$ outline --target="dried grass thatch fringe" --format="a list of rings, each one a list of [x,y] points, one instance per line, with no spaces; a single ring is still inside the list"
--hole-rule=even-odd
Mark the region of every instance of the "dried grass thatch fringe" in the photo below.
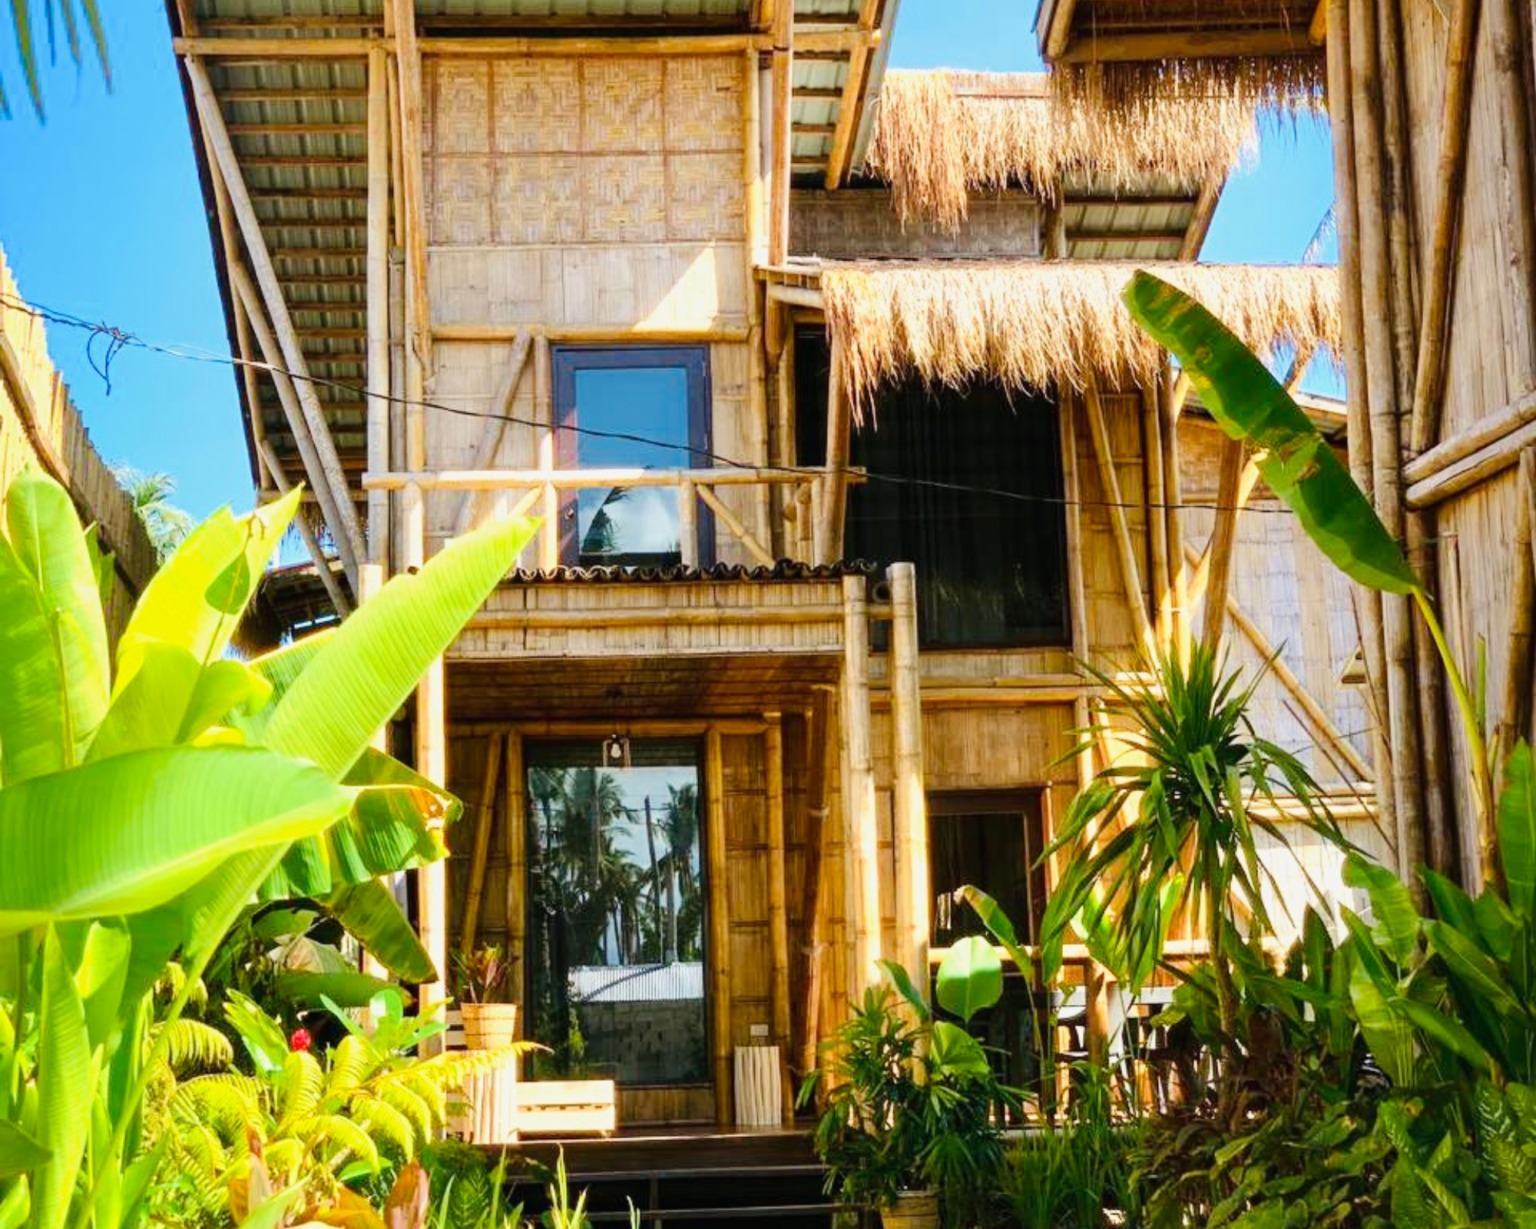
[[[1337,360],[1342,342],[1337,280],[1333,268],[1196,265],[1187,263],[1029,262],[828,265],[822,269],[820,282],[827,322],[835,344],[841,345],[847,393],[856,413],[863,415],[880,385],[914,376],[931,386],[962,387],[977,379],[994,379],[1013,389],[1083,388],[1091,373],[1105,383],[1146,382],[1165,368],[1166,354],[1133,322],[1120,297],[1136,268],[1148,269],[1195,296],[1260,354],[1315,346]]]
[[[1149,102],[1185,106],[1213,100],[1227,100],[1253,110],[1272,109],[1289,115],[1325,112],[1325,60],[1320,47],[1316,53],[1280,56],[1071,63],[1055,64],[1049,78],[1051,95],[1058,104],[1073,107],[1088,106],[1104,113],[1143,114]]]
[[[1136,107],[1101,108],[1078,98],[1068,105],[1053,99],[1043,74],[972,74],[938,71],[888,71],[883,82],[865,168],[891,185],[894,207],[904,223],[919,218],[954,232],[965,218],[969,193],[998,191],[1019,182],[1052,199],[1065,180],[1110,193],[1145,187],[1150,177],[1194,189],[1225,175],[1253,143],[1254,107],[1237,96],[1172,101],[1149,96]]]

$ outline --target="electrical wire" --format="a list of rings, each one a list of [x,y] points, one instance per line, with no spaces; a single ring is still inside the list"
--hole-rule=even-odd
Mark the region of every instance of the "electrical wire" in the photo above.
[[[111,362],[125,349],[134,348],[180,360],[251,369],[372,400],[408,409],[415,408],[461,417],[495,421],[542,430],[550,424],[516,415],[401,397],[342,381],[289,370],[284,367],[191,345],[156,343],[124,329],[23,300],[0,292],[0,306],[53,324],[91,333],[86,345],[88,361],[111,393]],[[706,460],[723,468],[761,470],[812,477],[834,471],[853,480],[979,496],[1012,502],[1049,506],[1136,510],[1202,510],[1294,516],[1289,507],[1263,504],[1233,507],[1215,502],[1167,502],[1090,499],[1013,491],[995,487],[885,473],[854,466],[830,467],[823,465],[802,467],[741,461],[717,452],[637,434],[566,423],[552,428],[557,432],[686,452],[696,460]],[[99,338],[107,339],[107,350],[99,363],[92,348]]]

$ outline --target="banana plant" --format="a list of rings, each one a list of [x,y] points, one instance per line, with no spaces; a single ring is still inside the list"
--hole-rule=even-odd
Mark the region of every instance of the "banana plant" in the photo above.
[[[99,588],[105,570],[65,491],[40,473],[26,472],[7,491],[0,537],[0,854],[7,872],[0,879],[0,1224],[7,1229],[133,1229],[162,1154],[142,1149],[143,1103],[150,1079],[212,954],[234,920],[258,895],[301,891],[366,915],[371,929],[398,937],[404,919],[383,909],[372,875],[441,855],[440,822],[451,809],[441,793],[385,767],[368,744],[511,566],[533,531],[527,521],[497,524],[457,540],[416,574],[397,578],[336,631],[296,649],[247,663],[229,656],[230,639],[297,505],[298,493],[244,517],[220,511],[188,538],[147,587],[111,655]],[[156,1024],[149,993],[174,956],[185,976]]]
[[[1493,852],[1494,795],[1490,756],[1476,702],[1457,665],[1428,592],[1368,500],[1307,415],[1252,351],[1197,300],[1157,277],[1139,270],[1122,294],[1128,311],[1144,330],[1176,357],[1217,424],[1230,438],[1249,444],[1262,478],[1296,516],[1311,539],[1340,570],[1366,588],[1412,598],[1440,654],[1467,738],[1471,793],[1476,811],[1484,876],[1491,882],[1499,871]]]

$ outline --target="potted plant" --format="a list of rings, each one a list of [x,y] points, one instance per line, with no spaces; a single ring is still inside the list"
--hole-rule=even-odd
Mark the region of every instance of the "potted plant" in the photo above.
[[[998,1082],[984,1049],[959,1023],[935,1019],[903,968],[882,962],[900,998],[888,986],[874,987],[827,1046],[832,1058],[825,1070],[811,1073],[802,1086],[799,1103],[807,1105],[824,1082],[823,1110],[813,1142],[828,1171],[827,1191],[851,1204],[879,1209],[884,1229],[930,1229],[938,1223],[941,1198],[954,1221],[967,1218],[989,1199],[988,1185],[1002,1163],[1002,1126],[1009,1110],[1020,1108],[1020,1094]],[[1001,965],[991,948],[978,938],[957,943],[941,967],[938,986],[940,1004],[966,1021],[1001,998]]]
[[[461,996],[460,1007],[466,1047],[472,1050],[491,1050],[505,1048],[513,1043],[516,1032],[517,1005],[497,1000],[505,987],[510,967],[500,946],[487,945],[457,957]]]

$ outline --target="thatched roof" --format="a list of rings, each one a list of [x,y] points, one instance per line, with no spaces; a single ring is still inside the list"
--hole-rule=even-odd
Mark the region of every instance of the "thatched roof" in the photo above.
[[[1341,330],[1336,272],[1324,267],[1020,261],[980,263],[946,262],[828,264],[818,274],[822,301],[833,343],[841,349],[845,388],[855,408],[864,408],[881,384],[914,376],[932,385],[958,387],[985,377],[1015,388],[1084,387],[1090,375],[1107,384],[1149,381],[1165,368],[1166,354],[1132,321],[1119,296],[1137,268],[1147,268],[1193,295],[1260,353],[1302,348],[1326,351],[1338,362]]]
[[[1151,99],[1135,109],[1054,102],[1044,74],[971,74],[942,70],[886,73],[875,113],[865,169],[891,184],[894,204],[903,221],[920,218],[955,230],[964,218],[970,193],[998,191],[1020,182],[1052,200],[1068,180],[1111,193],[1145,190],[1150,178],[1196,189],[1224,177],[1253,141],[1254,107],[1225,97],[1171,102]]]

